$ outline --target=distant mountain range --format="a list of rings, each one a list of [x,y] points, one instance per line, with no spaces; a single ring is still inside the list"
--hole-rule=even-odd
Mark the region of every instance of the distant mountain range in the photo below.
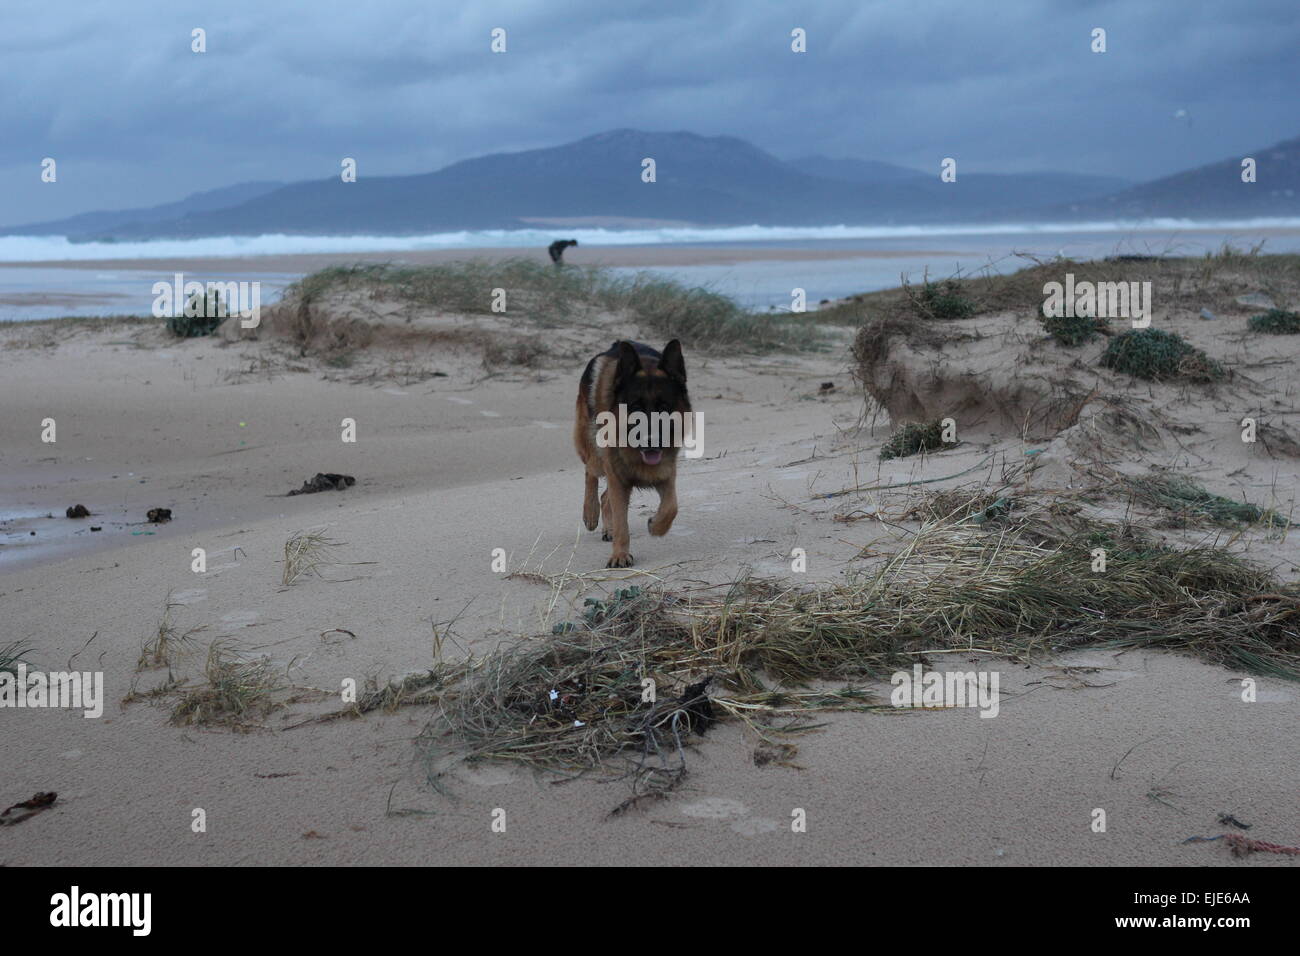
[[[51,222],[0,229],[0,235],[66,235],[75,240],[126,240],[282,233],[321,235],[407,235],[456,230],[554,228],[604,224],[782,225],[791,226],[1057,221],[1171,216],[1198,219],[1300,215],[1300,138],[1252,153],[1258,163],[1258,183],[1240,183],[1240,157],[1138,185],[1111,177],[1052,172],[991,174],[958,172],[957,183],[941,183],[937,170],[925,172],[878,161],[810,156],[785,162],[739,138],[619,129],[551,148],[481,156],[420,175],[367,177],[363,164],[357,182],[244,183],[149,209],[91,213]],[[642,159],[656,160],[656,182],[641,181]]]
[[[1242,155],[1138,185],[1104,196],[1066,204],[1044,211],[1047,216],[1066,216],[1073,219],[1141,219],[1159,217],[1210,219],[1236,219],[1290,217],[1300,216],[1300,137],[1267,148],[1249,151]],[[1242,160],[1248,157],[1256,160],[1256,182],[1242,183]]]
[[[111,236],[118,230],[131,226],[147,226],[168,223],[188,215],[223,209],[243,203],[282,187],[286,183],[275,181],[249,182],[193,194],[180,201],[140,209],[91,212],[53,221],[4,228],[0,230],[0,235],[26,235],[39,236],[58,235],[80,238]]]

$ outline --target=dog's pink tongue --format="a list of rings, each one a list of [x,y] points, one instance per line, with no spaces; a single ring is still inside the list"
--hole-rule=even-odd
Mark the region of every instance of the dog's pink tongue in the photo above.
[[[644,463],[651,465],[656,465],[660,463],[662,456],[662,450],[646,451],[642,450],[640,453]]]

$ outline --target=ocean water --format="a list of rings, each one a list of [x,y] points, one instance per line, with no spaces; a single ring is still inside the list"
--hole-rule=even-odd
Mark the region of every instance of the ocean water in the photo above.
[[[154,281],[173,279],[171,271],[60,267],[55,262],[81,260],[251,256],[299,253],[400,252],[426,249],[541,248],[559,234],[578,239],[584,248],[628,245],[754,247],[862,252],[864,256],[820,260],[739,262],[735,264],[616,269],[622,273],[648,271],[692,285],[702,285],[731,296],[752,309],[789,309],[793,288],[803,288],[808,304],[897,285],[903,276],[912,281],[985,271],[1006,273],[1030,264],[1028,257],[1049,258],[1060,255],[1084,259],[1120,254],[1199,256],[1228,244],[1245,250],[1262,242],[1266,252],[1300,252],[1300,219],[1261,220],[1200,223],[1161,219],[1139,224],[1113,223],[962,226],[897,226],[789,228],[751,226],[720,229],[687,228],[626,230],[584,229],[463,232],[401,237],[327,237],[275,235],[120,243],[71,243],[62,237],[0,237],[0,320],[151,313]],[[186,280],[213,281],[261,281],[263,305],[272,303],[297,274],[186,273]],[[870,254],[908,250],[909,255],[872,258]],[[53,302],[39,303],[42,296],[57,296]]]
[[[750,308],[777,311],[790,308],[793,288],[803,288],[809,307],[821,301],[898,286],[904,278],[912,282],[972,274],[1006,274],[1060,255],[1082,261],[1115,255],[1200,256],[1221,250],[1226,244],[1245,251],[1262,244],[1261,252],[1300,253],[1300,222],[1289,220],[1290,225],[1250,226],[1243,224],[1225,227],[1208,224],[1176,229],[1152,227],[1079,230],[1075,228],[1000,229],[988,232],[965,231],[852,238],[847,237],[714,243],[710,245],[758,246],[801,249],[860,250],[867,254],[908,250],[916,255],[793,261],[761,261],[722,265],[679,266],[646,270],[665,274],[689,285],[702,285],[728,295]],[[616,269],[629,274],[637,269]]]
[[[152,315],[154,299],[153,286],[158,281],[174,282],[175,270],[146,270],[18,266],[8,267],[0,265],[0,321],[119,315]],[[268,305],[277,300],[285,288],[300,276],[290,274],[272,273],[245,274],[185,271],[184,281],[261,281],[261,305]]]

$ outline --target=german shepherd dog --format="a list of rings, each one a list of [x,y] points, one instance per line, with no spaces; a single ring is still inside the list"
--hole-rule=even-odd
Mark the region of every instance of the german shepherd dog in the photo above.
[[[621,568],[634,564],[629,548],[628,508],[632,488],[654,488],[659,493],[659,508],[649,520],[649,534],[662,537],[669,530],[678,512],[675,483],[680,433],[669,447],[601,447],[597,440],[600,413],[640,412],[646,415],[677,412],[683,421],[692,413],[686,385],[686,371],[679,340],[673,339],[661,353],[641,343],[616,341],[609,350],[592,358],[581,377],[576,406],[575,447],[585,467],[584,523],[588,530],[596,530],[598,520],[603,519],[603,540],[613,540],[613,551],[606,567]],[[606,489],[598,498],[599,478],[606,478]]]

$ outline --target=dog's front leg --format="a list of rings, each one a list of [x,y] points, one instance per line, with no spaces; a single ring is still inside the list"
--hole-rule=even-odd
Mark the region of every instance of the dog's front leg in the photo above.
[[[650,518],[648,523],[649,533],[653,536],[661,536],[666,534],[671,527],[678,511],[678,507],[674,479],[670,478],[656,487],[659,494],[659,506],[654,516]]]
[[[584,526],[589,530],[595,530],[601,517],[601,507],[599,501],[598,475],[588,466],[585,470],[585,481],[583,515]]]
[[[633,563],[633,556],[629,553],[630,537],[628,525],[628,511],[631,488],[611,471],[607,473],[607,497],[609,525],[608,530],[612,533],[613,543],[613,551],[607,567],[612,568],[630,567]]]

